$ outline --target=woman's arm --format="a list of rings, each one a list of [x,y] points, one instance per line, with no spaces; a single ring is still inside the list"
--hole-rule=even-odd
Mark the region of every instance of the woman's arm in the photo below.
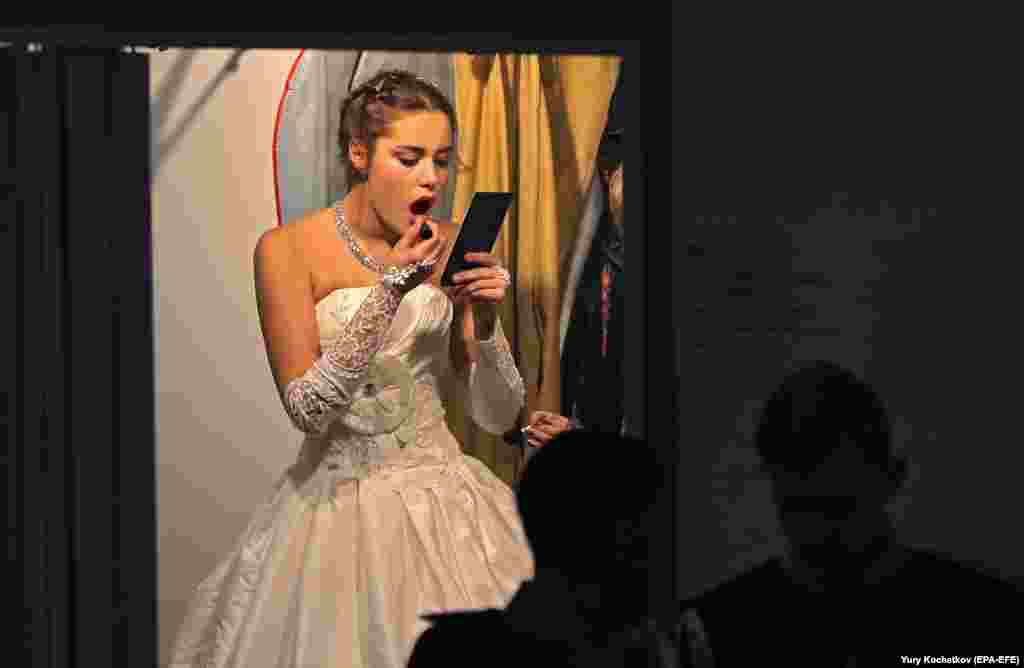
[[[462,272],[466,277],[456,277],[458,288],[452,292],[455,307],[452,342],[452,362],[459,376],[467,383],[471,415],[478,426],[493,434],[502,434],[515,425],[525,403],[525,386],[517,368],[497,314],[496,305],[503,300],[507,283],[492,276],[498,264],[486,264],[482,267]],[[496,258],[487,254],[470,254],[467,259],[483,263],[496,263]]]
[[[450,341],[450,351],[451,363],[457,377],[465,383],[468,379],[469,370],[474,362],[479,361],[479,351],[473,331],[473,322],[471,318],[467,319],[466,314],[469,306],[463,301],[455,301],[453,308],[453,316]]]
[[[270,366],[285,410],[297,428],[306,433],[322,434],[337,415],[351,403],[357,389],[368,373],[370,362],[381,346],[404,295],[431,272],[436,260],[427,262],[413,273],[385,276],[363,301],[338,337],[326,350],[321,352],[312,291],[308,274],[285,230],[278,228],[262,236],[253,254],[258,308]],[[396,257],[404,267],[411,260],[418,262],[439,247],[441,239],[422,243],[410,250],[414,233],[408,233],[398,245]]]
[[[479,340],[486,340],[492,338],[496,319],[496,312],[492,307],[489,314],[480,312],[487,306],[481,305],[474,309],[466,300],[459,300],[454,302],[452,327],[451,348],[451,354],[452,364],[459,376],[463,378],[468,377],[469,370],[472,364],[480,361],[481,354]]]

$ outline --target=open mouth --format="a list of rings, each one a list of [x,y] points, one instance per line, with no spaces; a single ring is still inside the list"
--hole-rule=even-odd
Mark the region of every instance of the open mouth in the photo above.
[[[423,197],[414,201],[410,207],[411,212],[415,215],[423,215],[432,208],[434,202],[433,198],[427,197]]]

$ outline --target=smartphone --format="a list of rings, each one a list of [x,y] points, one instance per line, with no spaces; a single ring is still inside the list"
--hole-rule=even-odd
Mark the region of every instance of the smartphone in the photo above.
[[[466,253],[489,253],[493,248],[513,199],[513,194],[506,192],[475,192],[466,215],[462,223],[447,265],[441,279],[442,286],[454,286],[452,278],[455,274],[466,269],[480,266],[465,259]]]

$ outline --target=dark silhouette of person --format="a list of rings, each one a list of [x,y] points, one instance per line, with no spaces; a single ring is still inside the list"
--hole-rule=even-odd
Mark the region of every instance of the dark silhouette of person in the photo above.
[[[660,632],[647,611],[648,563],[655,494],[664,477],[654,449],[645,441],[615,434],[572,430],[558,435],[529,460],[516,489],[517,505],[535,561],[535,576],[523,583],[505,609],[474,610],[424,615],[433,624],[418,638],[409,662],[410,668],[471,665],[562,666],[678,666],[670,634]]]
[[[885,506],[907,479],[907,463],[893,453],[887,412],[878,394],[850,371],[830,362],[813,362],[796,369],[766,401],[755,436],[757,450],[772,483],[774,501],[787,546],[787,552],[682,604],[681,628],[695,665],[736,666],[764,665],[865,666],[908,665],[904,658],[1019,654],[1024,636],[1020,589],[989,574],[962,565],[943,554],[902,544],[895,535]]]

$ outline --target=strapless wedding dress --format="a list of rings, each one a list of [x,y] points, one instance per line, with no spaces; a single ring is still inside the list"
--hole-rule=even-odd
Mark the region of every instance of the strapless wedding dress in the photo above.
[[[441,290],[422,284],[406,295],[355,401],[322,436],[306,436],[295,464],[281,477],[232,550],[196,590],[174,646],[171,668],[357,668],[403,668],[419,634],[428,627],[419,615],[438,611],[505,606],[523,581],[533,576],[533,561],[519,519],[512,490],[480,461],[463,453],[447,425],[440,393],[442,381],[453,373],[448,349],[453,306]],[[322,346],[335,338],[372,288],[336,289],[315,306]],[[490,390],[477,384],[475,414],[486,415],[482,402],[502,402],[501,388]],[[514,369],[503,368],[498,374],[517,374]]]

